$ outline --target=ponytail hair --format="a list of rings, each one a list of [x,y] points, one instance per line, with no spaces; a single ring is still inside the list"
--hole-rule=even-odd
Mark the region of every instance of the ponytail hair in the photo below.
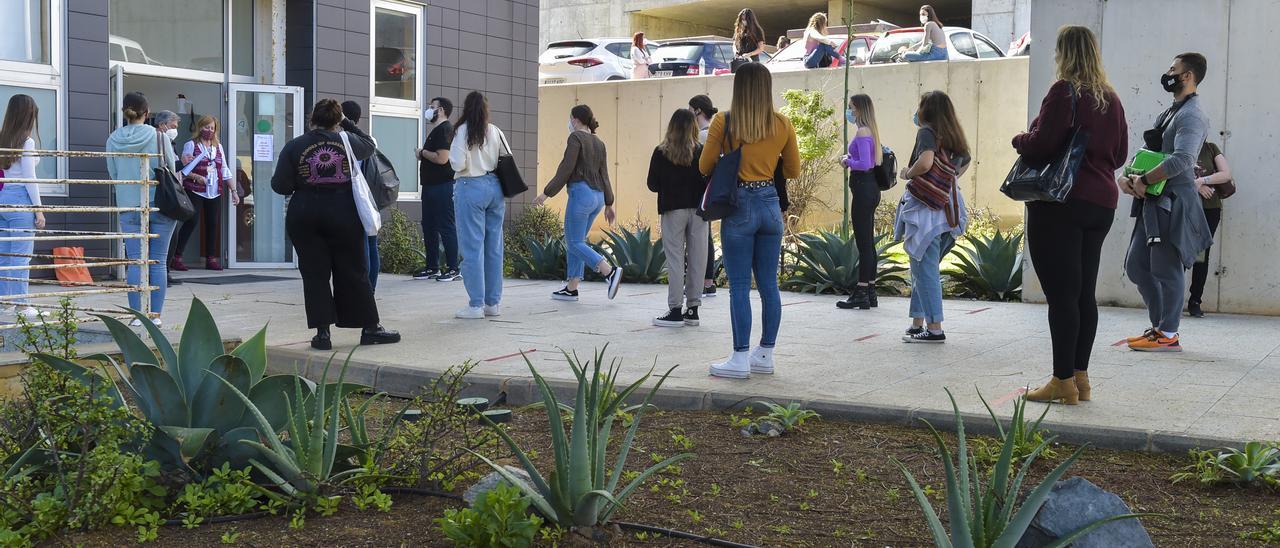
[[[571,116],[587,127],[594,135],[599,125],[594,117],[593,113],[589,106],[584,104],[575,106],[571,110]]]
[[[127,121],[131,123],[136,122],[144,118],[149,113],[149,102],[143,93],[135,91],[125,95],[122,101],[122,113]]]

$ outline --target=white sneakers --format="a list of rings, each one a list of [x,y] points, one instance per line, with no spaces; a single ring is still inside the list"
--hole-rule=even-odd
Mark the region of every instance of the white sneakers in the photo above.
[[[493,317],[501,316],[500,304],[493,305],[485,305],[483,308],[483,312],[484,316]]]
[[[483,319],[485,316],[485,310],[480,307],[468,307],[461,308],[454,316],[459,319]]]
[[[756,347],[750,352],[736,352],[725,362],[712,364],[710,368],[710,375],[718,377],[740,379],[748,379],[752,373],[770,375],[774,373],[773,348]]]
[[[135,318],[129,325],[133,327],[140,327],[143,325],[140,319]],[[154,318],[150,321],[157,327],[162,327],[162,321],[158,318]]]

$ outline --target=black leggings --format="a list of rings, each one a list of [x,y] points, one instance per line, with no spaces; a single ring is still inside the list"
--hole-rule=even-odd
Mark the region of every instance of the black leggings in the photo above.
[[[881,200],[880,191],[871,172],[852,172],[850,182],[852,198],[851,221],[859,258],[858,282],[863,283],[874,283],[878,264],[878,252],[875,246],[874,223],[876,210]]]
[[[219,224],[221,211],[220,205],[222,200],[222,195],[212,199],[203,197],[188,190],[187,194],[197,210],[197,215],[191,219],[183,223],[178,233],[174,255],[181,256],[192,234],[202,218],[204,222],[203,235],[203,254],[208,257],[218,257]]]
[[[1192,277],[1189,302],[1198,304],[1202,303],[1203,292],[1207,280],[1211,247],[1203,252],[1204,262],[1198,261],[1194,263],[1192,270]],[[1211,238],[1216,234],[1216,230],[1220,222],[1222,213],[1222,209],[1218,208],[1203,210],[1210,229]]]
[[[1027,203],[1026,244],[1048,305],[1049,328],[1052,347],[1054,376],[1060,379],[1071,379],[1074,372],[1087,370],[1097,328],[1098,314],[1095,292],[1102,245],[1112,225],[1115,210],[1087,202],[1073,200],[1065,203],[1031,202]]]

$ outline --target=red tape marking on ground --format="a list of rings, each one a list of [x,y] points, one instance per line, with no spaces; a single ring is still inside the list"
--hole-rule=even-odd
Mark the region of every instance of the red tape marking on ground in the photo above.
[[[997,399],[992,402],[992,408],[998,407],[1011,400],[1021,395],[1026,392],[1027,388],[1019,388]]]
[[[867,336],[866,336],[855,339],[855,342],[861,342],[878,336],[880,334],[872,334]]]
[[[1111,345],[1113,347],[1117,347],[1128,343],[1127,339],[1123,339],[1116,342]]]
[[[806,301],[801,301],[786,303],[785,303],[780,306],[784,307],[796,304],[803,304],[812,302],[813,301],[804,300]]]
[[[482,360],[482,361],[487,362],[491,362],[498,361],[514,357],[519,356],[523,353],[526,354],[537,352],[537,349],[532,349],[525,351],[491,358]]]
[[[987,308],[983,308],[967,312],[967,314],[974,314],[986,311],[992,309],[989,307],[985,307]]]

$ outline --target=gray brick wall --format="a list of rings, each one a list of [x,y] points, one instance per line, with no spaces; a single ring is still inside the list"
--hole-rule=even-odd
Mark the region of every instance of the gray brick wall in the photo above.
[[[113,128],[109,127],[110,104],[109,93],[107,1],[99,0],[66,0],[69,23],[67,27],[65,86],[67,97],[67,131],[64,137],[67,149],[82,151],[104,151],[106,137]],[[47,214],[49,225],[72,230],[111,230],[112,215],[102,213],[70,215],[64,214]],[[110,203],[110,188],[102,185],[70,185],[68,198],[47,198],[49,204],[105,205]],[[107,177],[105,162],[100,159],[68,159],[69,178],[98,179]],[[106,256],[115,254],[111,241],[77,241],[68,244],[85,247],[86,256]],[[41,244],[36,253],[44,253],[56,244]],[[96,276],[104,271],[94,270]]]
[[[304,101],[307,112],[317,99],[332,98],[341,101],[351,100],[360,104],[364,112],[368,113],[370,81],[370,3],[366,0],[292,0],[287,4],[286,63],[286,84],[301,86],[307,91]],[[361,126],[368,130],[368,115],[361,120]]]

